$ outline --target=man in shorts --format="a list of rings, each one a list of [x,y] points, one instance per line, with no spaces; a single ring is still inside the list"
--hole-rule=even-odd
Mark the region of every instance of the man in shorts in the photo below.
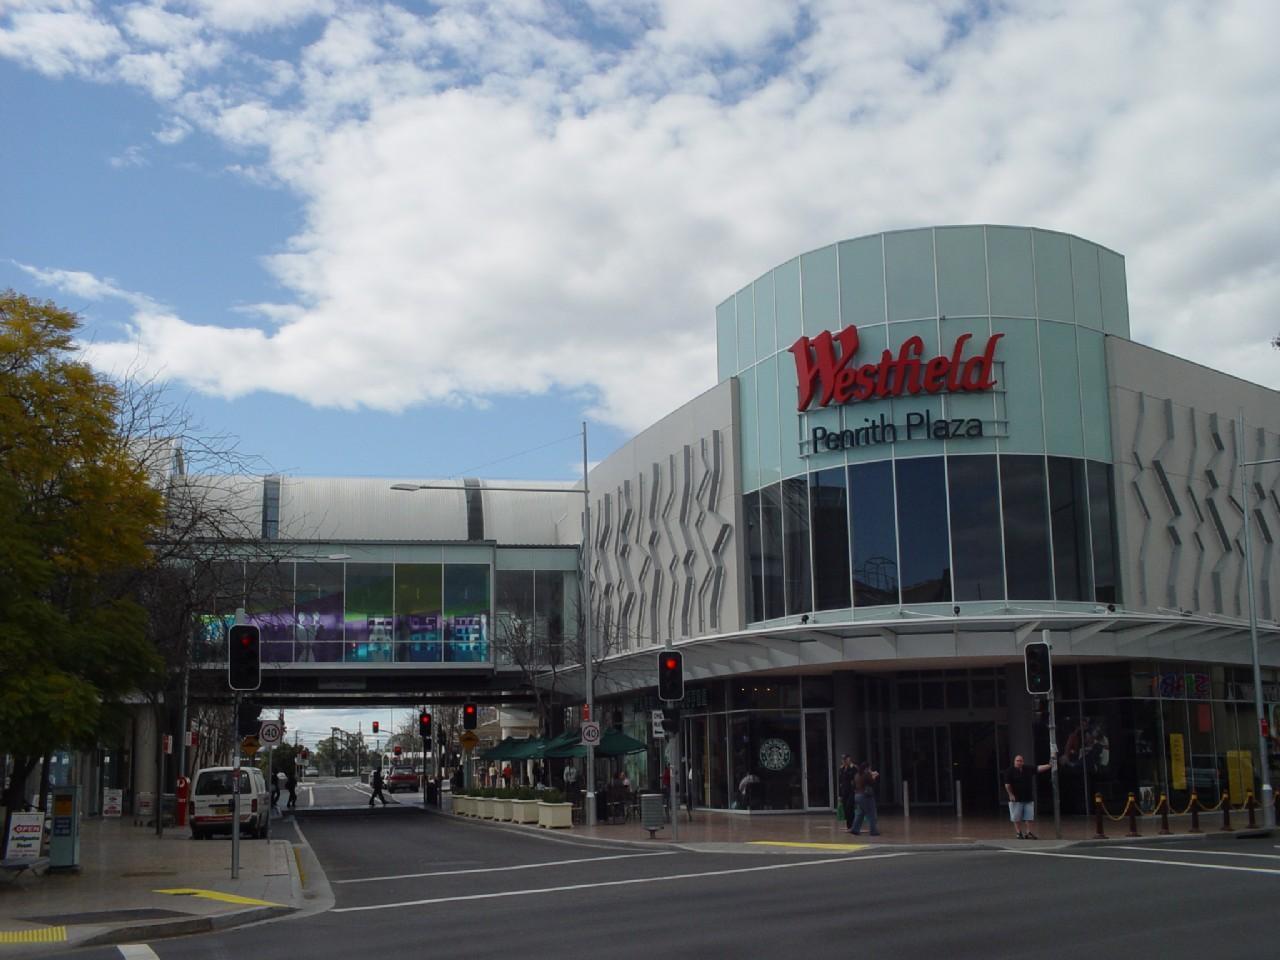
[[[1005,771],[1003,779],[1008,798],[1010,818],[1014,825],[1018,839],[1037,839],[1029,825],[1034,822],[1035,774],[1045,772],[1051,769],[1050,764],[1042,764],[1036,767],[1027,767],[1023,755],[1016,755],[1012,766]]]

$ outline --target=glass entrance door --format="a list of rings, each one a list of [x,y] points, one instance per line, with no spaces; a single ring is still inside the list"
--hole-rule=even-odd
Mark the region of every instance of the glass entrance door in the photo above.
[[[947,724],[900,727],[899,736],[902,776],[909,786],[911,804],[932,805],[952,804],[953,800],[950,730]]]
[[[828,710],[807,710],[803,712],[804,732],[804,750],[806,807],[813,809],[831,809],[832,803],[830,723]]]

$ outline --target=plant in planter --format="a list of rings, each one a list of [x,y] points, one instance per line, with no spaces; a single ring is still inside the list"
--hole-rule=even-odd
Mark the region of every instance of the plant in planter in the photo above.
[[[564,801],[564,794],[559,789],[552,789],[541,792],[538,804],[538,826],[553,829],[569,829],[572,825],[572,804]]]
[[[495,809],[494,819],[505,821],[511,821],[513,818],[512,801],[515,790],[508,788],[498,788],[495,792],[496,796],[494,801]]]
[[[511,802],[512,812],[512,820],[517,823],[538,823],[538,795],[532,788],[522,787],[514,790]]]

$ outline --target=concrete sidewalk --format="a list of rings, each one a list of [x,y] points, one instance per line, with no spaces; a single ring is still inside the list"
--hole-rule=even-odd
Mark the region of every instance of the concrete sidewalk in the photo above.
[[[683,848],[721,851],[795,848],[800,851],[866,849],[881,847],[955,849],[983,847],[1058,847],[1085,843],[1130,842],[1128,821],[1103,820],[1106,840],[1097,840],[1095,818],[1078,816],[1062,817],[1060,839],[1056,838],[1053,817],[1037,820],[1032,827],[1037,840],[1017,840],[1006,812],[958,817],[953,813],[915,812],[908,818],[895,811],[879,815],[879,836],[869,836],[865,827],[860,835],[849,835],[843,822],[830,813],[739,812],[695,810],[691,818],[682,808],[676,838],[669,823],[664,825],[652,840],[637,820],[620,823],[602,823],[589,827],[576,823],[571,830],[557,831],[560,835],[645,845],[668,845],[675,841]],[[1182,839],[1235,835],[1246,831],[1247,815],[1232,812],[1232,831],[1222,831],[1222,814],[1200,814],[1201,834],[1192,834],[1190,816],[1169,818],[1171,835]],[[1160,818],[1139,817],[1137,830],[1144,841],[1160,837]],[[538,829],[531,827],[502,824],[513,829]]]
[[[272,819],[272,840],[241,840],[239,878],[231,880],[231,842],[228,836],[193,842],[187,828],[167,828],[159,839],[152,828],[134,826],[129,818],[83,820],[79,872],[53,872],[0,887],[0,957],[25,956],[85,945],[133,942],[224,928],[289,914],[308,906],[316,892],[304,889],[310,849],[293,844],[297,834],[286,821]],[[316,865],[310,872],[323,884],[323,878]]]

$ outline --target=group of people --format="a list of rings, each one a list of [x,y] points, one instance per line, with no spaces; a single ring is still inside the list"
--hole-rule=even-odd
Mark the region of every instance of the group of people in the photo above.
[[[272,782],[270,801],[273,810],[279,811],[279,802],[282,790],[288,792],[287,809],[293,809],[296,805],[296,781],[295,777],[279,770]]]
[[[846,828],[849,833],[856,836],[861,834],[864,821],[871,836],[879,836],[876,800],[876,788],[880,775],[866,760],[855,764],[850,755],[846,754],[842,758],[838,780],[840,800],[844,811]]]

